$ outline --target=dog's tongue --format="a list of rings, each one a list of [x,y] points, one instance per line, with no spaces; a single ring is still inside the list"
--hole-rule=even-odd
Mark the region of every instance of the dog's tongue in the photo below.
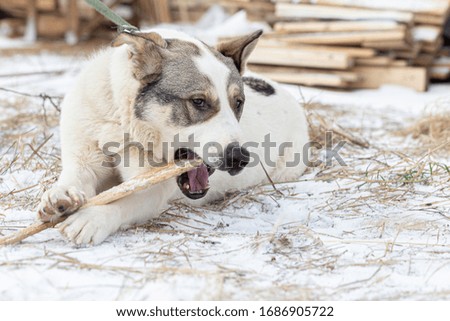
[[[187,173],[188,175],[190,188],[189,188],[191,192],[196,192],[202,190],[204,190],[208,188],[208,177],[209,177],[207,168],[205,164],[201,164],[200,166],[192,170]]]

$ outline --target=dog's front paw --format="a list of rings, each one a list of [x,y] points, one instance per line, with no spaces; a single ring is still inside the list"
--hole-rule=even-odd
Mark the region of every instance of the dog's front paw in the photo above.
[[[85,194],[74,187],[61,187],[57,186],[45,192],[42,197],[41,201],[38,207],[38,218],[44,222],[48,222],[54,220],[54,219],[64,215],[68,215],[73,213],[86,203],[86,199]]]
[[[77,213],[69,217],[59,225],[59,231],[70,241],[77,245],[85,245],[89,244],[96,245],[101,243],[111,234],[118,230],[121,225],[116,223],[117,217],[111,207],[104,205],[106,206],[95,206],[84,209]]]

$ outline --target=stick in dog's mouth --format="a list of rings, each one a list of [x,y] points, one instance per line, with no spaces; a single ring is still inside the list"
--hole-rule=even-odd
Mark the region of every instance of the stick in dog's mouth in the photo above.
[[[184,195],[191,199],[199,199],[205,196],[210,188],[209,183],[209,177],[214,173],[215,169],[203,162],[200,166],[178,176],[177,179],[177,183],[180,189]],[[191,150],[186,148],[179,148],[175,153],[175,160],[192,159],[199,158],[197,154]]]

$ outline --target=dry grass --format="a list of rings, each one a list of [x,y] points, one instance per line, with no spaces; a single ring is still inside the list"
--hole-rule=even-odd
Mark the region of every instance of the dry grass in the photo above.
[[[439,149],[446,152],[446,153],[450,153],[450,112],[437,115],[425,115],[422,119],[418,120],[415,124],[406,129],[401,132],[406,135],[412,135],[413,138],[419,140],[422,145],[431,150]]]
[[[306,103],[304,105],[306,109],[307,115],[307,119],[309,126],[310,130],[309,132],[311,141],[320,143],[322,146],[326,146],[326,139],[327,133],[332,133],[335,139],[348,141],[350,143],[367,149],[370,145],[368,141],[362,137],[356,135],[350,131],[343,128],[339,125],[333,122],[330,119],[320,115],[316,110],[326,110],[331,111],[333,110],[333,106],[317,104],[318,103]]]
[[[444,114],[426,117],[403,129],[401,123],[396,130],[386,133],[387,137],[394,137],[399,133],[410,135],[417,140],[416,153],[408,155],[399,150],[395,150],[376,143],[372,145],[367,139],[355,133],[364,129],[346,128],[339,125],[338,118],[351,117],[352,109],[338,109],[333,111],[333,106],[308,103],[305,105],[310,131],[311,140],[318,142],[322,145],[326,145],[325,138],[328,132],[333,134],[333,144],[341,140],[347,141],[347,145],[342,152],[347,161],[359,163],[366,161],[372,163],[364,171],[356,170],[355,166],[348,166],[344,167],[334,166],[327,168],[318,174],[319,179],[327,179],[331,177],[324,177],[326,172],[336,178],[339,172],[342,178],[349,178],[370,184],[377,183],[384,186],[388,185],[397,187],[412,183],[428,183],[434,178],[442,177],[446,183],[450,172],[449,165],[433,160],[433,156],[442,149],[450,148],[450,114]],[[364,149],[371,153],[371,157],[361,157],[355,154],[355,150],[359,154],[364,153]],[[425,138],[431,148],[419,148]],[[398,159],[394,163],[383,161],[392,158]]]
[[[420,151],[427,150],[431,154],[437,154],[447,158],[450,153],[450,105],[448,99],[441,99],[436,101],[425,109],[421,117],[405,128],[399,130],[397,134],[404,137],[411,137],[418,142],[417,146]]]
[[[12,188],[6,193],[0,191],[0,201],[4,209],[18,208],[23,209],[33,209],[37,204],[41,193],[49,186],[55,182],[60,170],[59,148],[55,141],[54,134],[50,133],[51,129],[56,127],[59,121],[59,113],[50,104],[46,104],[41,99],[18,96],[17,100],[0,100],[0,104],[5,111],[12,111],[0,120],[0,144],[1,148],[0,163],[0,173],[2,177],[16,173],[23,170],[42,173],[42,180],[33,182],[29,185],[18,188]],[[19,180],[16,185],[24,185]]]

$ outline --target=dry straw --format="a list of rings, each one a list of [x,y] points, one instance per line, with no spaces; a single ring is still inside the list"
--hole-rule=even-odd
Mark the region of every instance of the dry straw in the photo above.
[[[405,129],[400,131],[399,134],[409,136],[420,141],[420,145],[428,149],[446,153],[450,153],[450,102],[446,97],[438,100],[428,106],[422,116],[418,119],[410,126]]]

